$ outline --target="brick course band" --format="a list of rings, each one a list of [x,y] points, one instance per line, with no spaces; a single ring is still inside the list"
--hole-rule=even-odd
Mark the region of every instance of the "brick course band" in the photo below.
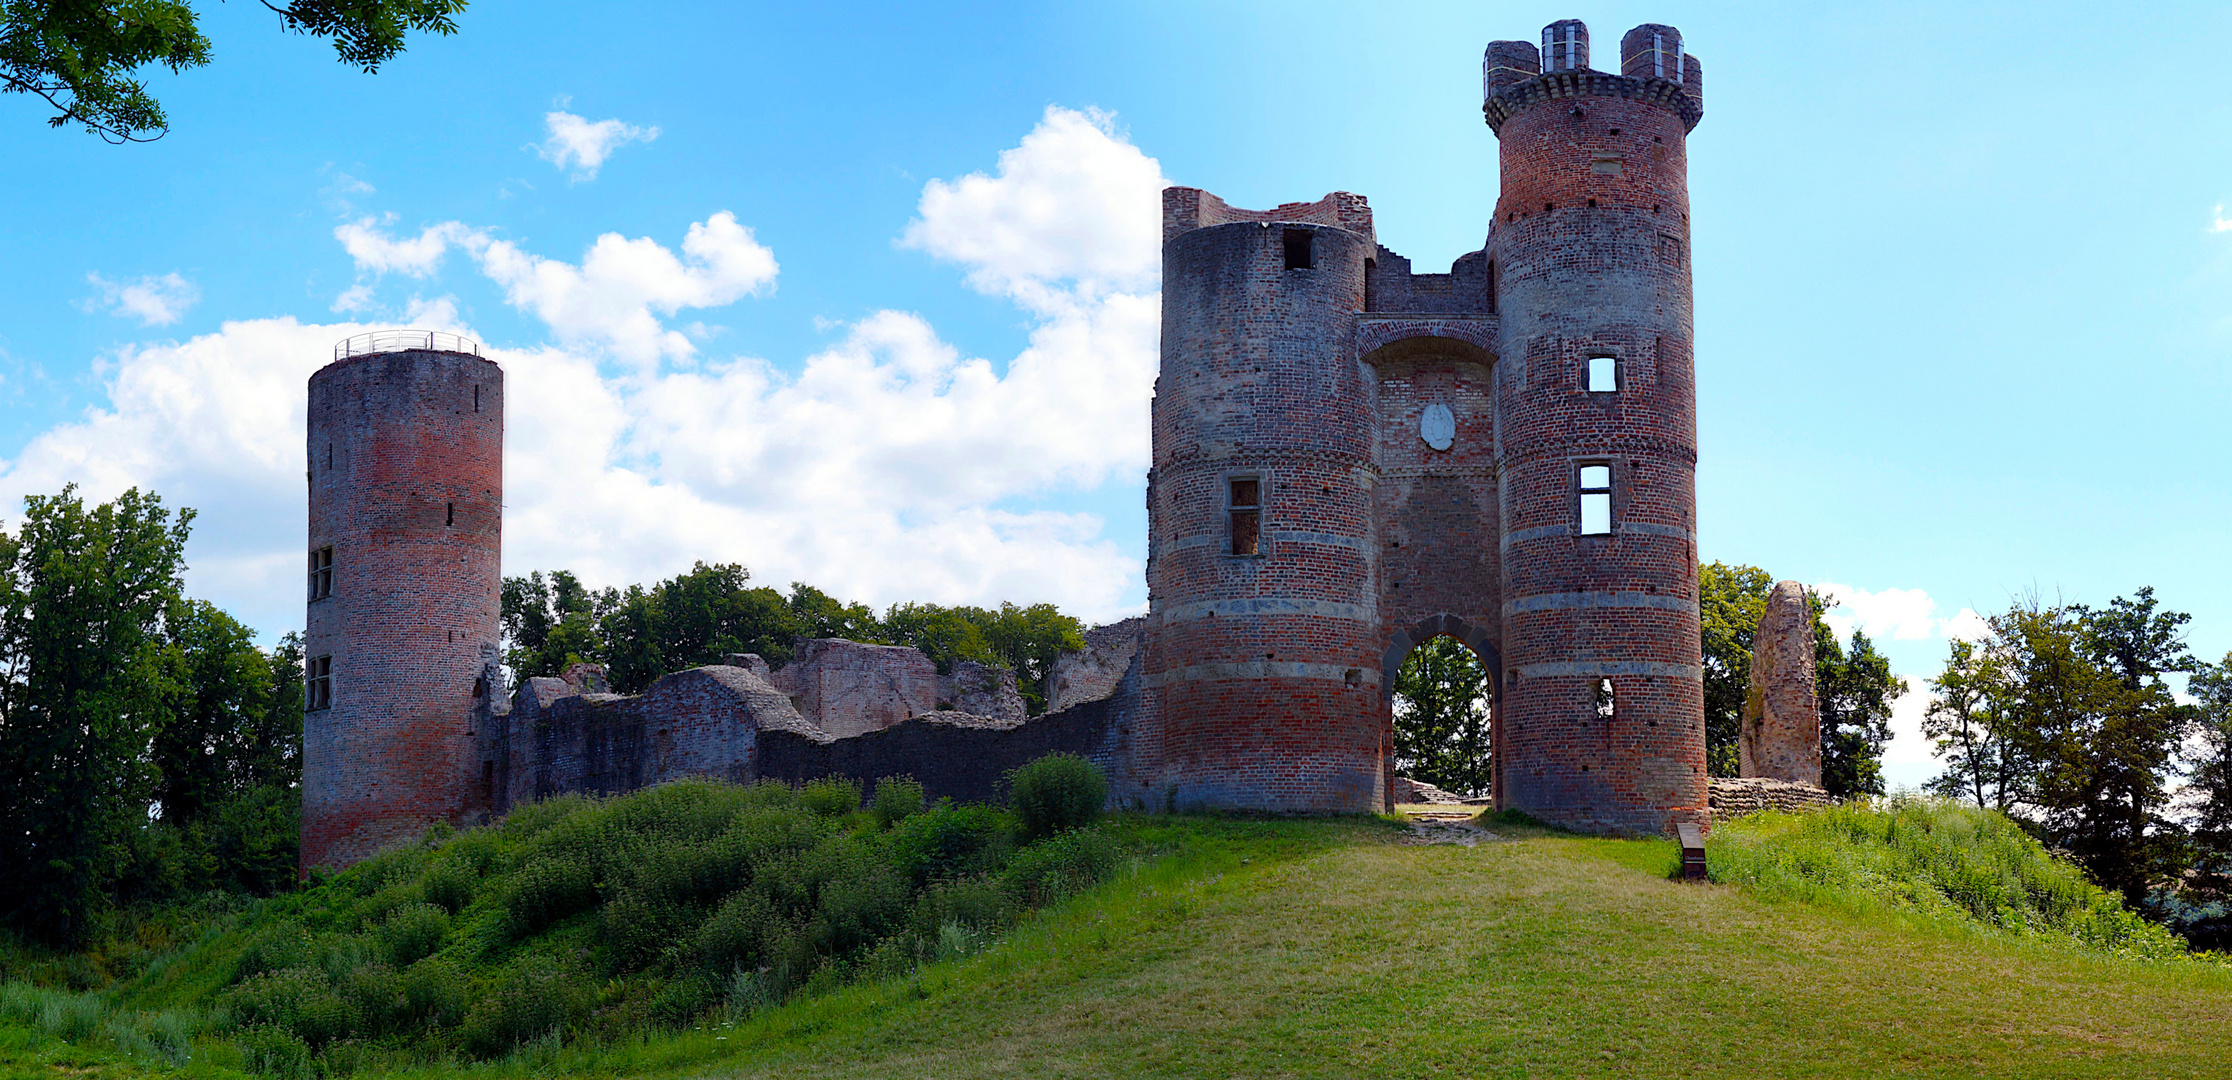
[[[1361,676],[1370,675],[1364,684],[1377,686],[1378,672],[1316,663],[1272,661],[1244,661],[1201,664],[1146,675],[1146,685],[1157,687],[1186,683],[1241,680],[1286,680],[1295,679],[1316,680],[1355,685]]]
[[[1697,613],[1700,609],[1697,601],[1681,597],[1632,592],[1598,592],[1543,594],[1516,598],[1506,601],[1501,610],[1506,615],[1543,611],[1627,608],[1664,610]]]
[[[1259,596],[1241,599],[1206,600],[1185,604],[1154,607],[1153,613],[1167,620],[1219,617],[1241,618],[1265,615],[1298,615],[1372,623],[1377,622],[1378,614],[1375,606],[1304,598]]]
[[[1702,665],[1694,665],[1625,661],[1606,661],[1598,662],[1576,661],[1520,665],[1517,669],[1522,679],[1537,678],[1633,676],[1683,680],[1697,683],[1702,677]]]

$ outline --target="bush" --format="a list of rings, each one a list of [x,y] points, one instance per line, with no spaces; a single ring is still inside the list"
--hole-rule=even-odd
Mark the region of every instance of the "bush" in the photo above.
[[[297,1080],[310,1075],[310,1048],[303,1040],[282,1028],[270,1025],[255,1025],[240,1031],[233,1038],[242,1051],[249,1071],[258,1075],[286,1080]]]
[[[582,979],[549,956],[530,955],[504,969],[486,995],[469,1009],[460,1033],[467,1051],[482,1057],[495,1057],[520,1044],[563,1031],[586,1014],[589,1003]]]
[[[923,785],[909,777],[886,777],[876,783],[873,800],[873,813],[880,828],[888,829],[901,820],[923,812],[927,803]]]
[[[982,805],[943,805],[904,820],[887,835],[893,865],[917,887],[984,873],[1001,864],[1011,846],[1009,822],[999,811]]]
[[[449,930],[449,917],[441,907],[425,903],[414,903],[399,907],[389,915],[380,932],[388,961],[397,968],[405,968],[440,949]]]
[[[800,793],[799,800],[801,806],[810,811],[826,816],[838,816],[849,813],[861,806],[861,789],[856,781],[835,776],[807,782]]]
[[[545,856],[530,860],[515,874],[507,906],[514,934],[531,934],[588,908],[596,899],[590,867],[577,857]]]
[[[1075,754],[1057,753],[1044,756],[1009,773],[1010,801],[1029,836],[1040,837],[1089,825],[1099,818],[1107,798],[1107,784],[1096,765]]]
[[[1084,890],[1110,877],[1118,863],[1118,849],[1113,839],[1099,829],[1078,829],[1034,843],[1018,852],[1000,876],[1003,884],[1024,904],[1039,905],[1055,902]]]

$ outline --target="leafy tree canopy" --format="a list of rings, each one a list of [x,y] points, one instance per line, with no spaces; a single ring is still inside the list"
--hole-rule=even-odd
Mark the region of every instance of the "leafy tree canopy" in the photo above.
[[[178,72],[208,64],[213,55],[209,40],[200,31],[196,10],[184,0],[0,0],[0,92],[35,94],[55,110],[46,122],[55,128],[75,123],[111,142],[148,141],[167,132],[167,115],[137,73],[152,65]],[[409,31],[454,34],[456,18],[469,0],[295,0],[283,7],[261,0],[289,31],[330,39],[341,61],[370,73],[402,51]]]
[[[1416,647],[1397,670],[1394,691],[1394,753],[1399,773],[1462,795],[1487,795],[1492,787],[1492,766],[1488,672],[1465,644],[1443,635]]]

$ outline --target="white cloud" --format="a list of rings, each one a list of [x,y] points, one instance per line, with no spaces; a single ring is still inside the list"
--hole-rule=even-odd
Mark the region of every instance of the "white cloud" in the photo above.
[[[97,273],[87,274],[87,281],[96,289],[96,295],[80,303],[80,308],[87,311],[106,310],[115,316],[137,318],[143,326],[166,326],[176,322],[201,298],[198,289],[175,271],[158,276],[146,276],[129,283],[111,282]]]
[[[1152,291],[1160,276],[1160,190],[1167,185],[1156,161],[1116,134],[1111,115],[1095,110],[1081,112],[1049,106],[1037,127],[1017,146],[999,155],[997,177],[974,172],[955,181],[930,180],[901,243],[969,267],[968,281],[982,292],[1010,295],[1039,311],[1062,296],[1091,297],[1114,291]]]
[[[1097,516],[1032,508],[1035,495],[1136,483],[1148,460],[1148,401],[1157,364],[1156,269],[1107,229],[1065,233],[1069,220],[1141,212],[1152,229],[1160,169],[1097,120],[1079,127],[1057,110],[1001,162],[1000,192],[1044,210],[990,215],[983,200],[932,198],[938,190],[982,192],[968,179],[928,188],[911,234],[941,238],[923,246],[1025,302],[1034,318],[1026,348],[1001,364],[965,354],[917,314],[883,310],[841,327],[834,342],[792,367],[739,357],[672,371],[654,362],[691,348],[659,319],[681,308],[719,306],[773,282],[775,260],[731,214],[717,214],[687,230],[679,255],[650,240],[601,236],[577,266],[541,257],[453,221],[395,239],[364,220],[335,234],[365,273],[432,274],[449,246],[467,249],[520,306],[548,321],[556,341],[536,348],[486,348],[506,372],[506,570],[567,567],[600,585],[657,580],[699,559],[743,562],[768,585],[799,580],[879,605],[913,598],[947,603],[1050,600],[1091,619],[1133,614],[1141,596],[1135,538],[1108,539]],[[0,467],[0,508],[74,480],[96,499],[137,483],[199,510],[189,584],[268,633],[299,624],[304,380],[330,358],[332,343],[371,326],[270,319],[233,322],[187,342],[131,347],[103,360],[111,375],[106,406],[45,432]],[[1130,163],[1131,190],[1084,183],[1040,158],[1054,154]],[[469,334],[448,298],[413,302],[414,324]],[[614,376],[599,365],[610,356],[654,360]],[[1000,235],[969,241],[969,223]]]
[[[2225,207],[2220,203],[2214,210],[2211,229],[2212,232],[2232,232],[2232,219],[2228,219],[2225,215]]]
[[[528,253],[508,241],[488,241],[477,252],[484,274],[504,287],[508,301],[539,316],[566,344],[599,346],[637,365],[654,365],[662,358],[688,358],[697,352],[684,333],[667,329],[658,318],[684,308],[719,307],[765,289],[773,283],[779,270],[771,252],[726,210],[690,226],[681,245],[683,258],[649,238],[628,239],[617,233],[605,233],[593,243],[578,266]]]
[[[1822,618],[1841,637],[1848,637],[1856,627],[1876,640],[1924,640],[1954,636],[1973,639],[1983,626],[1983,620],[1967,607],[1950,617],[1938,617],[1936,603],[1925,590],[1893,588],[1873,591],[1831,582],[1821,582],[1812,586],[1834,605]]]
[[[485,247],[487,240],[484,233],[454,221],[427,226],[415,237],[394,238],[379,230],[380,222],[368,217],[337,226],[333,233],[354,261],[359,274],[382,275],[395,272],[422,279],[434,272],[451,245],[455,244],[474,249]]]
[[[660,135],[658,127],[639,127],[614,119],[591,122],[580,116],[562,111],[551,111],[544,116],[548,138],[536,148],[538,154],[558,168],[572,170],[572,178],[578,182],[593,179],[603,164],[618,147],[630,142],[651,142]]]

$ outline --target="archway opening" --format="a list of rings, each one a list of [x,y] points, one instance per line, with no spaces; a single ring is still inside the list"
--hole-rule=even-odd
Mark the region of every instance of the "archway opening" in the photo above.
[[[1492,799],[1494,783],[1493,696],[1492,668],[1463,640],[1443,632],[1410,649],[1395,671],[1392,686],[1392,757],[1396,776],[1465,799]],[[1396,792],[1397,804],[1431,801],[1431,792]]]

